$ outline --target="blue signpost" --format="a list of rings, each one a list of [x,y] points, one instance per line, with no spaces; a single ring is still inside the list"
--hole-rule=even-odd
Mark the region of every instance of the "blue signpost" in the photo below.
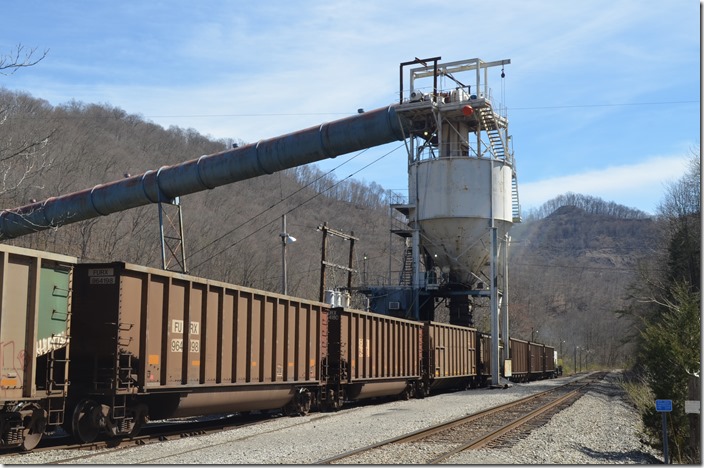
[[[667,423],[666,418],[668,412],[672,412],[672,400],[656,400],[656,411],[662,413],[663,442],[663,449],[664,463],[669,464],[668,449]]]

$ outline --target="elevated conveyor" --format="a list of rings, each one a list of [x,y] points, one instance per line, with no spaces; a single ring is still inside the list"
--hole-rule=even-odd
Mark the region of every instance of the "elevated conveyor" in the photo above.
[[[177,197],[306,164],[403,139],[405,135],[402,120],[396,113],[397,105],[392,105],[281,136],[214,154],[204,156],[176,165],[163,167],[121,180],[4,211],[0,213],[0,240],[8,239],[153,203],[170,202]]]

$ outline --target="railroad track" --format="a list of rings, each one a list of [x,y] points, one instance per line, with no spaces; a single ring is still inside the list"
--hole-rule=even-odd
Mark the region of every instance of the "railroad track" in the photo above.
[[[239,414],[213,418],[203,419],[151,423],[143,428],[139,436],[128,438],[118,438],[96,441],[92,443],[79,444],[73,443],[69,436],[47,438],[43,439],[41,445],[27,453],[52,452],[50,464],[63,464],[90,463],[90,460],[97,457],[103,459],[106,453],[114,454],[118,458],[120,450],[141,446],[148,450],[146,446],[160,442],[200,436],[261,424],[283,416],[277,413],[254,413],[245,415]],[[291,424],[286,425],[283,430],[307,424],[314,421],[331,417],[336,413],[317,413],[300,418],[291,418]],[[205,437],[203,444],[195,448],[182,451],[170,455],[179,455],[209,447],[232,443],[230,442],[209,443]],[[260,431],[255,436],[249,435],[243,438],[255,437],[270,432],[277,432],[283,428],[275,428],[270,430]],[[163,454],[157,457],[156,461],[163,460]],[[0,463],[4,464],[2,454],[0,454]],[[149,463],[148,459],[139,463]],[[14,452],[7,452],[11,456]]]
[[[60,460],[62,463],[89,458],[99,451],[110,450],[118,450],[135,446],[146,445],[157,442],[211,434],[222,431],[258,424],[273,419],[273,415],[256,413],[251,415],[233,415],[204,419],[195,419],[164,423],[152,423],[145,426],[137,437],[125,438],[116,438],[99,440],[89,443],[77,443],[69,436],[44,437],[40,445],[30,452],[37,453],[55,450],[65,451],[69,454],[73,451],[80,451],[84,454]]]
[[[584,394],[588,385],[603,378],[605,373],[598,373],[568,384],[493,408],[374,444],[319,461],[317,464],[332,464],[336,463],[351,464],[356,463],[355,459],[362,460],[366,463],[376,458],[375,451],[390,450],[400,450],[405,452],[414,451],[418,452],[418,464],[439,464],[461,451],[501,445],[510,445],[529,434],[531,430],[544,424],[556,413],[570,405]]]

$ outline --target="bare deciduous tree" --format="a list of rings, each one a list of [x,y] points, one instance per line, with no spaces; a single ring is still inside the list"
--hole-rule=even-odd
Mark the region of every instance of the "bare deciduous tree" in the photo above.
[[[48,148],[49,142],[55,131],[47,120],[38,120],[37,116],[44,116],[49,107],[47,102],[31,99],[28,95],[4,92],[0,94],[0,154],[0,195],[4,200],[21,198],[21,194],[17,193],[18,189],[39,174],[52,163]],[[46,57],[48,49],[39,55],[36,48],[26,49],[21,43],[8,53],[0,56],[0,75],[8,76],[23,68],[34,66]]]
[[[0,55],[0,74],[5,76],[13,74],[19,69],[34,66],[44,59],[50,50],[46,49],[41,53],[37,53],[37,47],[29,49],[19,43],[15,48],[5,55]]]

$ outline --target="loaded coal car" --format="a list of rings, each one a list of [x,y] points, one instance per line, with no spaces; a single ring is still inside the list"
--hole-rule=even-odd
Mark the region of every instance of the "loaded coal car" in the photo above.
[[[530,377],[530,363],[531,363],[529,342],[513,338],[509,338],[509,356],[511,360],[512,372],[511,380],[517,382],[528,381]]]
[[[543,344],[533,342],[529,342],[528,347],[529,357],[528,380],[535,380],[542,379],[545,372],[545,350]]]
[[[529,380],[535,380],[556,377],[556,371],[555,352],[554,348],[543,344],[531,342],[529,347],[530,353],[530,363]]]
[[[424,385],[422,362],[423,330],[423,323],[374,313],[336,307],[329,310],[328,323],[328,352],[326,388],[321,396],[321,409],[339,409],[345,401],[361,400],[366,398],[398,396],[406,399],[412,396],[423,396],[427,391]]]
[[[73,266],[77,258],[5,245],[0,245],[0,355],[0,448],[19,447],[27,451],[37,446],[45,432],[53,431],[64,423],[64,411],[69,384],[68,380],[71,315],[71,287]]]
[[[543,378],[556,378],[559,374],[557,363],[557,354],[554,348],[548,345],[544,345],[544,369]]]
[[[477,385],[479,359],[478,358],[478,333],[476,329],[436,322],[425,322],[423,338],[424,344],[424,368],[428,370],[424,375],[425,383],[422,387],[433,393],[443,390],[457,389],[461,390]]]
[[[167,271],[117,262],[113,263],[77,265],[74,272],[74,289],[70,378],[72,382],[66,428],[79,440],[89,443],[102,433],[112,436],[129,436],[137,433],[147,418],[159,419],[284,408],[287,413],[306,414],[320,389],[327,350],[327,306],[323,304]]]
[[[477,331],[477,342],[479,346],[477,354],[477,376],[475,380],[475,387],[486,387],[491,380],[492,376],[491,359],[491,335],[487,333]],[[499,354],[503,353],[503,344],[500,340],[499,347]],[[500,375],[503,370],[499,369]]]
[[[556,363],[554,357],[554,348],[543,344],[510,338],[510,355],[512,363],[512,375],[510,379],[517,382],[529,381],[547,378],[552,378],[556,376]]]

